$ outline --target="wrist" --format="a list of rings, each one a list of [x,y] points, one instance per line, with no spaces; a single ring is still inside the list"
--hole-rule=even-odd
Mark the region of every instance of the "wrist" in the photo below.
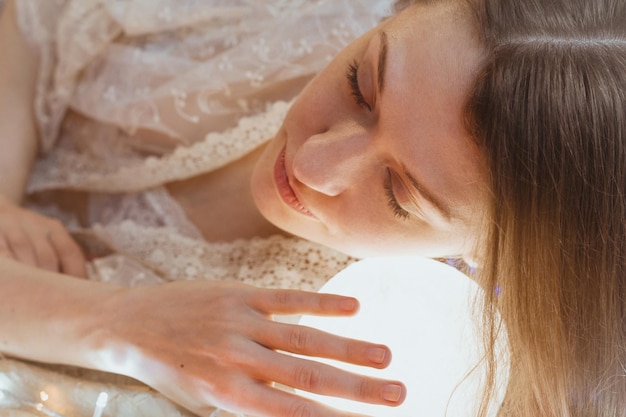
[[[49,336],[58,340],[57,344],[63,347],[58,357],[51,358],[50,362],[102,371],[115,372],[104,367],[100,358],[106,350],[106,341],[111,338],[106,334],[110,332],[111,324],[115,317],[111,315],[108,307],[109,301],[120,288],[114,286],[73,278],[69,278],[79,284],[75,288],[66,308],[60,308],[57,314],[50,319],[50,329],[57,334]]]
[[[40,362],[79,366],[88,366],[89,334],[104,317],[97,318],[92,315],[117,288],[111,285],[92,282],[50,272],[5,258],[0,258],[0,268],[3,272],[0,276],[0,286],[3,290],[3,301],[0,307],[0,332],[3,336],[0,342],[0,351],[9,355]]]
[[[142,379],[140,372],[144,365],[140,347],[136,340],[132,337],[134,332],[131,326],[141,325],[132,320],[135,315],[130,311],[133,304],[131,298],[136,289],[128,288],[113,287],[106,289],[94,304],[90,305],[84,316],[88,319],[83,321],[73,330],[77,336],[82,354],[82,363],[76,364],[86,368],[128,376],[137,379]]]

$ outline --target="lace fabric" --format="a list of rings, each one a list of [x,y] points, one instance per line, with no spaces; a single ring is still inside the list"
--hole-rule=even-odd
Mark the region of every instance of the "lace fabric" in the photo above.
[[[169,182],[186,179],[202,173],[215,170],[239,158],[263,143],[275,134],[288,108],[288,103],[278,102],[268,106],[267,110],[253,116],[241,118],[237,126],[224,132],[212,132],[207,134],[204,139],[193,143],[188,146],[178,146],[174,151],[158,156],[141,153],[134,150],[125,141],[129,136],[110,126],[100,127],[99,123],[72,115],[66,119],[62,130],[63,138],[56,148],[38,162],[28,187],[30,193],[66,188],[96,192],[128,192],[145,190]]]
[[[58,138],[64,115],[70,109],[133,133],[140,129],[149,129],[170,136],[164,143],[155,143],[153,134],[147,139],[137,134],[130,140],[134,146],[162,152],[201,139],[208,131],[219,131],[233,126],[240,117],[264,109],[267,103],[293,96],[305,81],[322,68],[343,46],[376,23],[386,2],[348,1],[280,1],[126,0],[41,1],[23,0],[18,3],[21,25],[43,57],[37,106],[43,146],[47,151]]]
[[[89,279],[131,286],[152,285],[179,279],[217,279],[236,280],[258,286],[315,290],[354,259],[307,241],[279,236],[229,242],[207,242],[163,186],[168,182],[190,178],[224,166],[255,149],[275,134],[294,96],[343,46],[375,25],[391,9],[389,0],[21,0],[16,2],[20,27],[41,58],[35,107],[42,151],[28,185],[28,207],[61,219],[88,251],[99,256],[89,266]],[[118,376],[65,367],[50,367],[5,358],[0,360],[0,414],[82,416],[94,415],[100,393],[108,394],[102,416],[187,416],[191,415],[140,383]],[[70,198],[70,208],[61,203],[63,192],[80,193],[85,210],[75,211],[78,202]],[[229,416],[226,412],[215,410],[214,416]]]

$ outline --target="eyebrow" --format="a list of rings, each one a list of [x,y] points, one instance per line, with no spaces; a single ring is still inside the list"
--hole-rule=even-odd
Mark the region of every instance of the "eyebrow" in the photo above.
[[[418,193],[422,196],[438,210],[445,218],[449,220],[455,217],[452,212],[450,205],[442,200],[425,187],[409,172],[405,166],[403,165],[404,173]]]
[[[382,93],[384,89],[386,69],[388,50],[388,37],[386,31],[380,31],[379,38],[380,36],[380,47],[378,63],[378,87],[379,93],[383,94]]]

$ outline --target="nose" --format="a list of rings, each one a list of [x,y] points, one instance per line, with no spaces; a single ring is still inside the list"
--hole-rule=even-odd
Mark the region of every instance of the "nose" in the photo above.
[[[309,137],[296,152],[293,162],[293,172],[296,179],[308,187],[320,193],[330,196],[337,196],[356,183],[359,177],[362,178],[367,165],[373,156],[373,148],[372,139],[366,129],[359,125],[354,124],[340,127],[335,127]]]

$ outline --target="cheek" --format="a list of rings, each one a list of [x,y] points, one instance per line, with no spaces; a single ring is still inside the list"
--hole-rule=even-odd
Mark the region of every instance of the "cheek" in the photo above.
[[[392,236],[394,240],[400,237],[404,240],[411,237],[410,230],[401,222],[394,218],[393,214],[386,209],[385,202],[372,198],[372,190],[361,197],[362,198],[346,196],[344,204],[336,205],[332,211],[324,213],[329,216],[326,220],[332,234],[363,243],[367,241],[380,241],[383,237]]]
[[[404,255],[425,256],[430,257],[453,256],[461,254],[462,243],[461,239],[462,233],[454,233],[450,230],[443,230],[433,226],[428,222],[415,219],[406,221],[395,218],[383,201],[374,202],[366,200],[360,200],[353,198],[350,203],[336,208],[330,215],[335,228],[329,228],[331,242],[341,245],[341,249],[359,257],[370,256]]]

